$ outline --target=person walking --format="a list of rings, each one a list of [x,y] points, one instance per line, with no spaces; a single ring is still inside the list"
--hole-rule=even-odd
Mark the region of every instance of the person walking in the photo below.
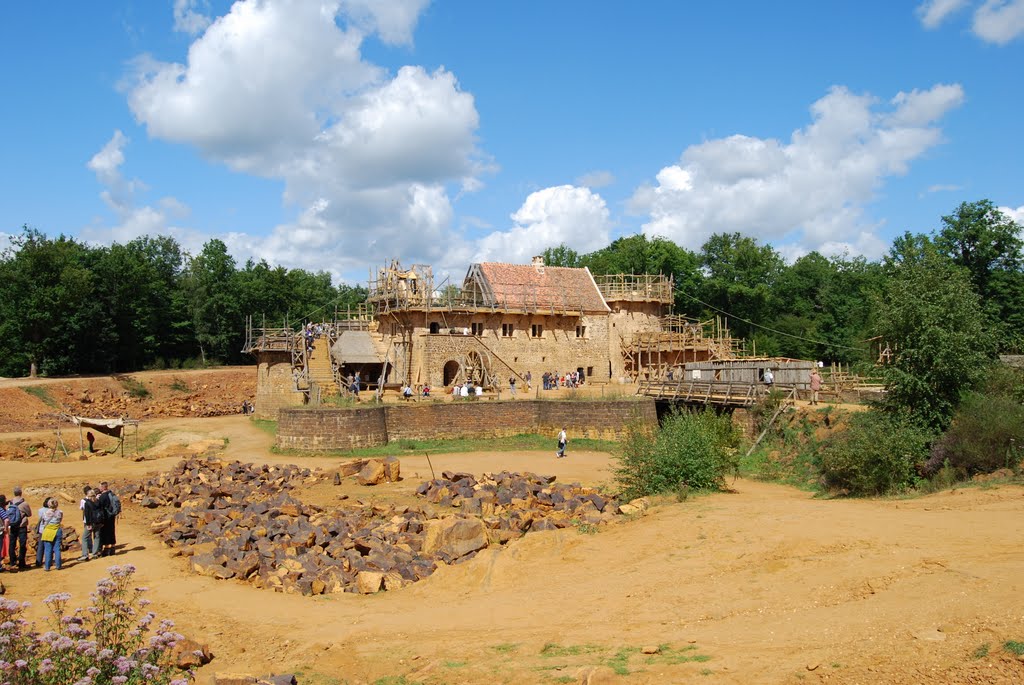
[[[44,506],[39,513],[42,548],[43,567],[45,571],[50,571],[52,566],[59,570],[62,566],[61,548],[63,537],[62,525],[63,513],[59,508],[59,503],[56,497],[51,497],[44,501]]]
[[[509,382],[510,394],[513,399],[516,397],[516,381],[514,377],[510,377]]]
[[[89,488],[83,509],[84,515],[85,527],[83,535],[83,554],[78,561],[85,561],[99,556],[101,545],[101,530],[104,524],[105,515],[97,500],[97,490]]]
[[[13,497],[8,505],[8,514],[9,520],[14,522],[9,533],[9,563],[13,569],[22,570],[27,569],[26,560],[29,520],[32,514],[32,509],[22,496],[22,489],[20,485],[13,488]],[[12,512],[12,507],[17,509],[17,513]]]
[[[556,453],[556,458],[562,458],[566,456],[567,436],[565,427],[563,426],[557,437],[558,445],[558,450]]]
[[[9,538],[9,529],[7,507],[7,500],[6,495],[0,493],[0,572],[4,571],[3,558],[7,556],[8,552],[7,542]]]
[[[811,392],[810,405],[817,405],[819,400],[819,393],[821,388],[822,380],[817,368],[816,368],[811,371],[809,387]]]
[[[103,526],[100,530],[100,537],[101,545],[100,556],[111,556],[115,554],[116,538],[116,523],[120,510],[119,501],[116,496],[109,488],[109,483],[105,481],[100,483],[99,493],[97,497],[97,502],[104,514]]]

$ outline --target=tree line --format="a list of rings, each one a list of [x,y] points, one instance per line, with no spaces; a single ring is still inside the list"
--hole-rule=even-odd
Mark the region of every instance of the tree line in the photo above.
[[[336,308],[356,307],[366,299],[366,288],[332,284],[329,273],[286,268],[249,260],[240,269],[222,241],[212,238],[197,255],[188,255],[172,236],[141,237],[122,245],[92,246],[62,235],[53,239],[26,225],[0,255],[0,376],[23,376],[27,374],[123,373],[145,369],[252,362],[243,352],[246,315],[253,315],[257,325],[280,326],[309,317],[331,318]]]
[[[814,251],[788,264],[774,247],[739,233],[714,233],[696,253],[663,238],[622,237],[601,250],[581,255],[565,244],[545,250],[545,263],[556,266],[587,266],[596,274],[667,274],[675,278],[675,312],[702,319],[725,315],[732,332],[760,354],[856,364],[873,362],[876,352],[867,341],[927,348],[913,359],[918,366],[901,386],[911,397],[922,372],[967,375],[965,354],[990,358],[998,351],[1020,351],[1024,318],[1024,275],[1020,227],[987,200],[961,203],[932,233],[904,233],[881,260],[844,256],[828,258]],[[143,369],[251,361],[242,352],[246,315],[274,326],[310,318],[331,318],[335,310],[358,306],[366,298],[364,286],[333,285],[329,274],[248,261],[239,268],[221,240],[209,240],[198,255],[188,255],[171,236],[141,237],[122,245],[94,246],[63,236],[52,238],[26,226],[0,255],[0,375],[21,376],[33,369],[48,375],[130,372]],[[907,337],[919,334],[923,338],[916,344]]]

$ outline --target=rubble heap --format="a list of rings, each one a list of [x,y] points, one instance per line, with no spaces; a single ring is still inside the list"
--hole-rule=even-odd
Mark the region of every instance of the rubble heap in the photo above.
[[[562,528],[579,523],[598,524],[614,518],[618,505],[586,487],[553,483],[554,477],[512,473],[486,474],[478,481],[472,474],[444,472],[441,478],[423,483],[417,491],[427,500],[422,506],[373,505],[355,501],[330,509],[303,503],[289,492],[299,485],[311,485],[334,475],[295,466],[253,465],[199,457],[181,461],[172,471],[138,485],[131,498],[145,508],[175,507],[176,511],[153,522],[151,527],[164,543],[189,559],[194,572],[220,579],[238,578],[258,587],[310,595],[339,592],[373,593],[382,590],[393,590],[431,575],[439,565],[465,561],[490,544],[502,544],[529,531]]]
[[[530,473],[513,473],[505,471],[495,474],[484,473],[479,481],[472,474],[444,471],[441,478],[425,482],[417,488],[416,493],[431,503],[446,507],[458,507],[463,514],[481,518],[492,541],[503,543],[528,531],[549,530],[579,525],[598,525],[615,518],[619,506],[616,501],[578,483],[568,484],[555,483],[555,476],[541,476]]]

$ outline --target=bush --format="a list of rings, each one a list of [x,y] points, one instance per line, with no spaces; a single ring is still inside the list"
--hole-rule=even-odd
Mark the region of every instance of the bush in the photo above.
[[[847,429],[834,435],[821,450],[819,459],[823,485],[829,490],[855,496],[872,496],[900,492],[913,485],[916,479],[916,466],[927,458],[930,433],[905,417],[872,410],[853,415]]]
[[[21,616],[28,604],[0,598],[0,682],[4,685],[156,685],[185,685],[193,678],[190,672],[182,673],[173,665],[171,651],[182,636],[170,631],[174,624],[165,620],[153,629],[154,613],[145,611],[148,601],[142,598],[145,588],[130,588],[135,567],[127,565],[110,567],[108,578],[101,579],[91,597],[91,606],[68,613],[69,593],[52,594],[44,600],[51,612],[51,630],[41,634],[35,631],[35,624]]]
[[[990,473],[1002,468],[1018,468],[1024,446],[1024,406],[1011,396],[968,393],[962,401],[947,432],[934,444],[930,458],[924,470],[925,475],[932,476],[947,463],[959,477],[969,477],[979,473]]]
[[[690,489],[720,489],[724,487],[724,476],[734,466],[731,448],[736,440],[729,416],[719,416],[709,410],[699,413],[673,412],[664,417],[661,427],[656,430],[636,422],[627,425],[622,454],[618,457],[619,465],[615,471],[615,479],[627,499],[676,490],[683,486]]]

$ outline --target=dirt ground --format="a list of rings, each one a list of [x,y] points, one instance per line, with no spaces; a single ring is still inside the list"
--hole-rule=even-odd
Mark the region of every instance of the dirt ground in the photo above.
[[[1002,647],[1007,641],[1024,642],[1024,488],[1013,486],[972,487],[908,500],[824,500],[788,487],[737,479],[731,493],[656,501],[647,515],[590,532],[573,529],[533,533],[399,591],[367,596],[344,594],[312,598],[255,589],[244,583],[196,576],[147,530],[159,512],[126,504],[119,530],[122,553],[110,561],[134,564],[159,617],[173,619],[182,633],[209,646],[215,657],[196,679],[204,684],[214,672],[300,673],[301,684],[380,683],[581,683],[581,669],[600,666],[591,683],[1024,683],[1024,662]],[[84,459],[4,461],[4,492],[21,482],[33,507],[47,494],[62,490],[75,497],[83,482],[136,480],[171,466],[189,447],[225,443],[223,458],[329,467],[338,460],[319,457],[282,457],[271,452],[272,437],[241,415],[207,418],[161,418],[143,422],[142,435],[159,437],[145,462],[105,454]],[[612,458],[605,453],[573,452],[564,461],[547,452],[432,455],[432,468],[468,471],[524,470],[557,475],[560,481],[609,482]],[[31,601],[37,617],[47,594],[67,590],[82,605],[109,563],[69,561],[61,572],[0,573],[9,598]],[[366,501],[407,498],[431,469],[423,456],[402,456],[403,481],[369,489],[351,483],[298,494],[323,504],[344,494]],[[49,435],[42,432],[17,434],[20,440]],[[643,647],[661,647],[659,654],[641,654]]]

